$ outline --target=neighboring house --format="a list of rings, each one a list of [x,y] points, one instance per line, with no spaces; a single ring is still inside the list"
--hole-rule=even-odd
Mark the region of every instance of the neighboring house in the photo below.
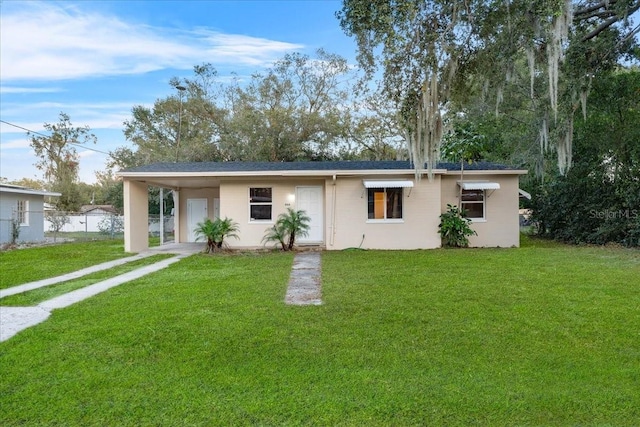
[[[58,193],[31,189],[20,186],[4,184],[0,184],[0,243],[3,244],[12,242],[12,222],[16,221],[19,226],[19,235],[17,241],[22,242],[38,242],[44,240],[44,200],[45,196],[62,196]]]
[[[297,239],[300,244],[317,245],[328,250],[338,250],[353,247],[376,249],[424,249],[441,247],[441,240],[438,231],[439,217],[449,204],[456,205],[461,186],[463,206],[473,221],[472,228],[479,234],[470,238],[470,246],[505,247],[519,246],[518,193],[519,176],[527,172],[502,165],[483,163],[465,165],[464,182],[460,182],[460,164],[442,163],[433,171],[433,178],[429,181],[425,170],[421,170],[419,179],[408,161],[337,161],[333,162],[236,162],[160,163],[124,170],[117,174],[124,182],[125,251],[136,252],[147,248],[148,186],[155,186],[173,190],[175,199],[175,242],[195,242],[194,228],[205,218],[228,217],[239,223],[239,240],[229,239],[229,246],[239,248],[260,248],[265,231],[288,207],[305,210],[312,220],[309,236]]]
[[[80,213],[90,215],[118,215],[117,209],[112,205],[83,205],[80,209]]]

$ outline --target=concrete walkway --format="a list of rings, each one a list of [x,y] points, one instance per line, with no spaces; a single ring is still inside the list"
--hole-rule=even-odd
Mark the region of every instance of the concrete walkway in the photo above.
[[[285,299],[286,304],[293,305],[322,305],[321,294],[321,256],[320,252],[302,252],[295,255],[291,274]]]
[[[174,253],[176,256],[128,272],[59,296],[43,302],[34,307],[0,307],[0,342],[4,341],[27,328],[42,322],[48,318],[52,310],[66,307],[93,296],[119,285],[136,279],[165,268],[179,260],[202,250],[202,244],[198,245],[169,245],[157,248],[153,248],[138,255],[100,264],[71,273],[6,289],[0,294],[0,298],[38,288],[78,278],[95,272],[104,270],[159,253]]]

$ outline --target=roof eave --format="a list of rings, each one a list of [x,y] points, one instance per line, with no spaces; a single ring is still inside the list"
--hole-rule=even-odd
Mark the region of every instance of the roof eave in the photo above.
[[[510,169],[491,169],[483,170],[465,169],[463,174],[476,175],[523,175],[528,174],[528,170]],[[458,176],[461,174],[461,170],[449,170],[445,172],[445,175],[453,175]]]
[[[127,179],[144,178],[164,178],[197,177],[253,177],[258,176],[262,177],[266,176],[275,177],[308,177],[319,176],[323,177],[342,176],[388,175],[415,175],[415,170],[411,169],[362,169],[346,170],[343,169],[339,170],[296,170],[284,171],[280,170],[276,171],[272,170],[266,171],[210,171],[206,172],[202,171],[198,172],[117,172],[116,176]],[[446,173],[446,169],[434,169],[432,173],[437,174]],[[428,170],[422,169],[417,172],[421,175],[426,175]]]
[[[57,197],[61,196],[63,194],[56,192],[52,192],[41,190],[18,189],[8,188],[3,186],[0,190],[1,192],[18,194],[33,195],[37,195]]]

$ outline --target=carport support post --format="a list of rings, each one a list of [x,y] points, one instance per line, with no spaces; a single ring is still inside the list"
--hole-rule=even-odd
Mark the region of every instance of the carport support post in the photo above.
[[[159,231],[160,243],[161,247],[164,243],[164,190],[161,186],[160,189],[159,198],[160,216]]]
[[[174,204],[174,211],[173,215],[174,225],[174,243],[181,243],[180,224],[180,208],[179,210],[180,202],[180,194],[179,189],[175,188],[172,192]]]
[[[125,242],[125,252],[139,252],[149,249],[148,224],[148,188],[147,183],[127,180],[124,180],[124,216],[125,228],[124,232]]]

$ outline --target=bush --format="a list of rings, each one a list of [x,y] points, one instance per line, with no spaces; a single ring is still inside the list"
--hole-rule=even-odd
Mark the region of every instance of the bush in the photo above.
[[[533,193],[533,211],[532,216],[537,234],[564,242],[576,244],[595,244],[618,243],[630,247],[640,246],[640,200],[636,194],[640,194],[640,188],[633,188],[634,182],[630,180],[626,182],[619,179],[614,180],[604,174],[597,176],[593,170],[588,174],[578,166],[568,172],[567,177],[558,177],[536,189]]]
[[[468,247],[469,243],[468,236],[477,235],[477,234],[470,226],[471,220],[464,217],[464,211],[459,210],[457,206],[449,204],[448,203],[446,212],[440,215],[441,222],[439,225],[439,232],[441,236],[443,247]]]
[[[123,217],[112,215],[102,218],[98,224],[99,233],[103,234],[107,234],[112,235],[118,233],[122,233],[124,230],[124,221]]]
[[[50,231],[56,233],[60,232],[66,224],[70,224],[70,219],[66,212],[54,211],[46,211],[45,213],[46,217],[50,224]]]
[[[197,237],[196,240],[207,239],[206,253],[211,253],[223,248],[225,239],[232,238],[238,238],[237,232],[240,230],[238,224],[231,219],[225,217],[225,220],[218,218],[213,221],[208,218],[204,221],[197,224],[195,231]]]

